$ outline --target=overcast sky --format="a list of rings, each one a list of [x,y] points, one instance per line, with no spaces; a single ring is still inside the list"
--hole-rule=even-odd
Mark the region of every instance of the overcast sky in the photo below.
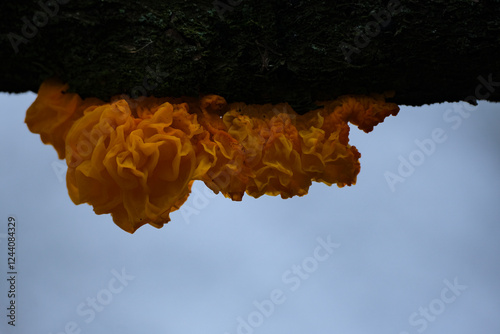
[[[285,200],[271,197],[251,198],[246,195],[242,203],[211,195],[200,182],[185,205],[191,210],[173,213],[171,223],[160,230],[146,225],[131,235],[116,227],[109,215],[96,216],[89,205],[75,206],[68,196],[64,179],[64,166],[51,146],[44,145],[38,136],[29,132],[24,122],[25,111],[35,98],[34,94],[0,95],[1,121],[0,264],[2,279],[0,283],[0,333],[53,333],[134,334],[138,333],[263,334],[346,333],[350,334],[477,333],[500,333],[500,131],[500,104],[481,103],[475,108],[461,103],[424,106],[418,108],[402,107],[399,116],[389,118],[369,135],[351,127],[350,143],[358,148],[362,155],[357,185],[343,188],[314,183],[307,196]],[[9,215],[17,218],[16,271],[16,327],[8,326],[7,223]]]

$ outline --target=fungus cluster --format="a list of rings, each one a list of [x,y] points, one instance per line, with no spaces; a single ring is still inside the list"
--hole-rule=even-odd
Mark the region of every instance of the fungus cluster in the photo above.
[[[360,152],[348,143],[349,122],[368,132],[390,115],[396,115],[399,110],[397,105],[385,102],[384,95],[362,96],[346,95],[332,101],[318,103],[319,109],[298,116],[288,104],[249,105],[242,103],[228,103],[220,96],[210,95],[199,98],[113,98],[109,103],[93,98],[81,99],[78,94],[67,92],[68,86],[55,80],[48,80],[41,85],[36,99],[27,111],[26,122],[31,132],[40,134],[43,143],[53,145],[61,159],[66,159],[68,169],[66,178],[69,195],[75,204],[87,203],[92,205],[96,214],[110,213],[115,223],[130,234],[146,223],[159,228],[170,220],[169,214],[178,209],[187,200],[193,180],[201,180],[214,192],[239,201],[245,193],[256,198],[265,194],[285,198],[305,195],[313,181],[342,186],[355,184],[360,168]]]

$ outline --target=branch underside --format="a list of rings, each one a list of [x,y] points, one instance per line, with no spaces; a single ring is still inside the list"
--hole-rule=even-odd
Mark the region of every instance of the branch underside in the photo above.
[[[11,92],[37,91],[42,81],[54,75],[69,83],[71,90],[85,97],[96,97],[106,100],[115,95],[145,96],[196,96],[213,93],[223,96],[230,102],[263,103],[289,102],[299,114],[312,109],[316,100],[330,100],[345,94],[364,94],[395,91],[394,103],[409,105],[421,105],[439,102],[482,99],[500,102],[500,1],[476,1],[464,0],[423,2],[419,1],[340,1],[332,2],[307,0],[267,1],[234,0],[200,1],[105,0],[59,1],[42,0],[7,2],[0,5],[3,18],[0,22],[1,47],[0,52],[0,91]]]

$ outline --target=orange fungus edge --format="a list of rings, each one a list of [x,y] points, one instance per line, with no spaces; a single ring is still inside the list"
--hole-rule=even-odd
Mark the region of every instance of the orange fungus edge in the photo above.
[[[68,86],[52,78],[41,85],[36,99],[28,109],[25,121],[30,131],[39,134],[44,143],[53,145],[61,159],[66,159],[68,169],[66,178],[69,195],[75,204],[89,203],[97,214],[111,213],[114,223],[131,234],[146,223],[158,228],[170,221],[170,213],[181,209],[188,198],[194,180],[201,180],[212,190],[234,200],[242,200],[245,193],[256,198],[266,194],[286,198],[305,195],[313,181],[341,187],[354,185],[360,169],[360,154],[354,146],[349,145],[349,122],[367,133],[387,117],[398,113],[400,107],[384,100],[388,94],[371,96],[345,95],[331,101],[318,102],[320,108],[299,116],[287,103],[258,105],[241,103],[228,103],[221,96],[209,95],[198,98],[166,98],[144,97],[132,99],[124,95],[112,98],[109,103],[93,98],[82,100],[78,94],[68,92]]]

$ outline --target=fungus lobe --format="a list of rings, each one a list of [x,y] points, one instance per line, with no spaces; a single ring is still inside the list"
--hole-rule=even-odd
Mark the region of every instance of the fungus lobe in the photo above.
[[[386,102],[383,95],[362,96],[346,95],[332,101],[318,102],[320,108],[300,116],[286,103],[275,105],[248,105],[244,103],[228,103],[220,96],[210,95],[199,98],[166,98],[144,97],[136,100],[121,96],[106,102],[94,98],[82,99],[75,93],[69,93],[67,86],[52,78],[42,83],[35,101],[29,108],[25,120],[31,132],[40,134],[43,143],[53,145],[61,159],[65,158],[68,166],[66,179],[69,195],[75,204],[89,203],[97,214],[111,213],[114,223],[131,234],[146,223],[159,228],[170,220],[169,214],[178,209],[187,200],[193,180],[201,180],[212,190],[234,200],[242,200],[244,193],[257,198],[265,194],[285,198],[305,195],[313,181],[341,187],[355,184],[360,167],[358,150],[348,142],[349,122],[368,132],[390,115],[396,115],[399,110],[397,105]]]

